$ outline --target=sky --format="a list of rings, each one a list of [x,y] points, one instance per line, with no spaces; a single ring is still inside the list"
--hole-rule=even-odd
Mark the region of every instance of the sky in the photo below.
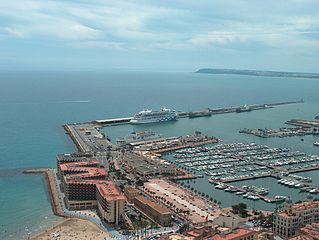
[[[154,71],[194,71],[200,68],[225,68],[271,70],[315,72],[319,72],[319,0],[313,0],[154,0],[80,0],[76,1],[66,0],[0,0],[0,70],[131,70]]]

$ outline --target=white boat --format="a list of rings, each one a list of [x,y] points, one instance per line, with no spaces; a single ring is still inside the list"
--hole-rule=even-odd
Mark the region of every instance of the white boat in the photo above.
[[[286,198],[286,196],[282,196],[278,195],[276,196],[275,197],[275,201],[284,201]]]
[[[135,124],[144,124],[148,123],[165,122],[169,121],[176,120],[177,115],[175,110],[170,109],[166,108],[162,108],[162,109],[158,111],[158,110],[145,109],[134,115],[134,116],[130,121],[130,123]]]
[[[255,195],[251,195],[247,197],[249,199],[254,200],[258,200],[261,198]]]
[[[317,188],[315,188],[309,191],[311,193],[319,193],[319,189]]]
[[[244,198],[248,198],[250,195],[251,194],[247,193],[243,195]]]
[[[216,185],[215,188],[220,189],[225,189],[227,187],[225,185],[221,184],[220,185]]]
[[[239,191],[234,194],[238,195],[242,195],[246,193],[245,192]]]

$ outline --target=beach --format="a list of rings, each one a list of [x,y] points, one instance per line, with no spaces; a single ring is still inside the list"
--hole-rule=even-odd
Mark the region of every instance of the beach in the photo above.
[[[31,238],[33,240],[47,240],[51,239],[68,240],[101,240],[112,239],[108,233],[104,232],[95,224],[89,221],[80,219],[72,218],[68,218],[63,220],[59,223],[51,228],[46,230],[43,232]]]

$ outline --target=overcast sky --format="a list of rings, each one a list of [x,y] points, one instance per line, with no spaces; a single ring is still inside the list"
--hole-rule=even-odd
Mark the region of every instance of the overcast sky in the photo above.
[[[147,1],[129,0],[81,0],[75,1],[51,0],[0,0],[0,69],[63,69],[172,71],[192,71],[205,67],[319,72],[319,0],[314,0],[185,0],[151,0]]]

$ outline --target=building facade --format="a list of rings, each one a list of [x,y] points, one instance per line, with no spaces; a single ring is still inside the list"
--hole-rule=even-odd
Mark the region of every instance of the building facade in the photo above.
[[[171,213],[167,208],[163,207],[156,203],[150,200],[143,196],[138,196],[134,198],[134,205],[147,216],[159,224],[163,226],[167,226],[170,225],[171,221]]]
[[[122,193],[112,181],[105,181],[104,183],[100,183],[96,185],[96,195],[98,211],[101,218],[108,223],[113,223],[117,225],[119,224],[123,217],[125,205],[125,198],[123,194]]]
[[[296,230],[307,225],[312,223],[319,222],[319,201],[313,201],[310,196],[305,202],[296,204],[292,204],[290,201],[286,202],[285,208],[283,211],[275,212],[273,222],[273,232],[284,238],[288,238],[292,237],[296,235]]]

